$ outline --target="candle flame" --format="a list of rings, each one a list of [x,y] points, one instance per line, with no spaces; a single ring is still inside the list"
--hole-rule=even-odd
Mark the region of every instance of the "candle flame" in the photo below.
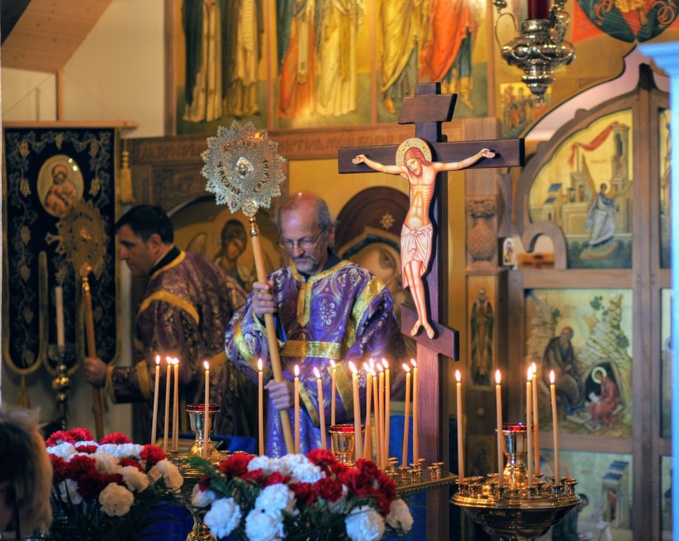
[[[296,364],[295,363],[294,370],[295,377],[298,377],[299,375],[299,366]]]
[[[532,366],[530,366],[527,371],[527,380],[528,382],[532,381],[533,371]]]
[[[413,360],[411,357],[411,361],[410,361],[413,367],[415,368],[417,367],[417,363],[414,358]]]
[[[455,372],[455,376],[456,380],[458,383],[461,382],[461,374],[459,370],[456,370]]]
[[[318,380],[322,379],[321,378],[319,371],[317,367],[314,367],[313,370],[315,375]]]
[[[499,385],[500,385],[501,381],[501,374],[499,368],[497,371],[496,369],[495,376],[496,384]]]
[[[363,365],[363,369],[367,372],[371,371],[370,370],[370,367],[368,363],[369,362],[364,362]]]
[[[261,358],[258,361],[258,369],[260,373],[263,369],[263,362]]]
[[[157,366],[159,366],[161,361],[161,359],[160,355],[156,355],[155,361]]]
[[[205,360],[204,362],[204,366],[206,371],[210,369],[210,365],[209,361]]]
[[[369,365],[372,371],[373,369],[374,371],[375,363],[375,362],[373,358],[371,357],[369,360]]]
[[[331,366],[334,370],[336,366],[336,364],[334,360],[330,360],[330,361]]]
[[[552,384],[553,385],[555,381],[555,375],[553,370],[551,370],[550,373],[550,384]]]
[[[410,366],[409,368],[408,364],[404,363],[402,365],[404,369],[407,373],[410,372]]]
[[[179,358],[176,358],[174,359],[175,365],[179,365]]]
[[[532,370],[534,378],[536,376],[537,372],[537,366],[535,362],[532,362],[531,365]]]
[[[353,375],[354,373],[354,376],[357,372],[356,368],[353,362],[354,361],[349,361],[349,367]]]
[[[385,370],[389,370],[389,364],[386,358],[382,358],[382,363]]]
[[[381,364],[382,363],[377,362],[375,365],[377,371],[381,373],[384,370]]]

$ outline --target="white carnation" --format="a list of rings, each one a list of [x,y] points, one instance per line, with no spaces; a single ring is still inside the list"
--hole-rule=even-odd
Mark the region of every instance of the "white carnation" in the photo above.
[[[133,466],[128,466],[120,468],[119,472],[123,477],[123,479],[128,489],[134,492],[141,492],[147,489],[150,483],[148,477],[137,468]]]
[[[409,532],[412,527],[413,522],[413,518],[407,505],[402,499],[394,499],[391,504],[389,513],[386,519],[387,524],[392,528],[398,531],[405,532]]]
[[[75,505],[80,504],[83,500],[79,493],[77,489],[77,482],[71,479],[67,479],[59,484],[59,494],[62,501],[66,502],[70,502]]]
[[[361,507],[353,509],[345,521],[347,534],[352,541],[372,541],[379,540],[382,536],[385,530],[384,520],[381,515],[368,506],[361,506]]]
[[[272,458],[265,455],[261,455],[255,457],[248,463],[247,470],[251,472],[260,469],[263,471],[264,476],[268,476],[275,471],[278,471],[279,467],[280,467],[278,458]]]
[[[83,446],[89,446],[87,447],[93,446],[97,447],[99,446],[98,442],[94,441],[81,441],[75,443],[76,448],[79,448]]]
[[[101,449],[101,446],[92,456],[96,462],[96,469],[103,474],[108,475],[116,473],[119,473],[119,459],[114,455]]]
[[[166,486],[172,490],[178,490],[183,484],[183,478],[177,466],[168,460],[164,459],[157,463],[157,467],[164,479]]]
[[[48,448],[47,451],[51,454],[62,458],[67,461],[71,461],[69,459],[77,453],[75,446],[73,444],[64,442],[58,445]]]
[[[115,483],[111,483],[102,490],[99,496],[99,503],[101,504],[103,512],[110,516],[122,516],[128,513],[134,501],[134,496],[128,489]]]
[[[163,476],[162,472],[159,469],[157,465],[154,465],[148,472],[147,474],[151,482],[155,484],[158,480],[162,478]]]
[[[258,509],[277,517],[284,511],[292,513],[295,506],[295,498],[294,493],[290,490],[286,484],[279,483],[265,487],[258,496],[255,502],[255,509]]]
[[[214,536],[219,539],[225,537],[231,533],[238,525],[242,516],[241,509],[233,498],[223,498],[213,502],[211,508],[206,514],[204,518],[204,522]]]
[[[310,462],[307,463],[299,464],[292,468],[291,477],[291,482],[295,482],[314,483],[326,476],[319,467]]]
[[[216,494],[211,490],[201,490],[198,484],[193,487],[191,499],[191,504],[195,507],[203,508],[209,506],[216,498]]]
[[[111,454],[119,458],[130,457],[138,458],[144,446],[132,443],[122,444],[107,443],[109,444],[103,444],[99,446],[99,450],[106,453]]]
[[[308,464],[312,464],[306,456],[302,454],[287,454],[279,459],[280,466],[279,467],[279,471],[284,475],[292,475],[296,468]]]
[[[246,532],[247,538],[251,541],[272,541],[284,539],[285,535],[283,522],[281,516],[276,517],[269,514],[262,509],[255,509],[250,512],[246,518]]]

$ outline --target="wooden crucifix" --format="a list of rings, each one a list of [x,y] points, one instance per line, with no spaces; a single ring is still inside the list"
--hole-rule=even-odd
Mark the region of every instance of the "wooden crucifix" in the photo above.
[[[446,454],[448,426],[447,371],[439,368],[439,354],[459,361],[459,332],[447,326],[448,275],[446,258],[441,256],[447,244],[447,190],[446,173],[439,173],[439,179],[434,183],[429,210],[433,229],[432,250],[427,271],[422,278],[426,300],[426,309],[433,332],[417,332],[413,337],[417,343],[417,362],[419,373],[419,410],[428,412],[420,419],[419,448],[426,463],[447,462]],[[495,153],[492,158],[481,157],[466,168],[523,166],[524,162],[524,139],[461,142],[447,143],[440,126],[452,118],[457,95],[440,95],[440,83],[415,84],[415,96],[404,98],[399,124],[415,124],[415,136],[427,142],[432,151],[432,162],[461,162],[486,148]],[[339,173],[376,172],[356,157],[363,155],[373,162],[390,166],[396,164],[396,155],[399,145],[369,147],[343,147],[338,150]],[[438,519],[449,515],[448,489],[427,492],[427,539],[448,539],[448,523]],[[420,316],[417,310],[404,305],[401,309],[401,331],[409,335],[415,330]],[[411,210],[413,204],[411,187]],[[384,172],[395,172],[390,169]]]

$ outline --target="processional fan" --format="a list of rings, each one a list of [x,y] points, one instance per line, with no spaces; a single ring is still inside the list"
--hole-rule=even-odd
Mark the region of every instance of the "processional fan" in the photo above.
[[[256,214],[260,208],[269,208],[273,197],[281,195],[280,184],[286,179],[281,167],[285,160],[277,152],[278,144],[268,138],[266,130],[256,129],[251,122],[241,125],[235,120],[229,129],[219,125],[216,137],[207,138],[208,149],[201,154],[205,164],[201,172],[207,179],[206,191],[215,193],[217,204],[227,204],[232,214],[241,209],[249,221],[257,278],[258,282],[266,282],[266,274],[259,230],[256,220]],[[270,358],[274,380],[278,383],[283,380],[273,315],[265,313],[265,322]],[[279,414],[287,449],[294,448],[289,416],[287,410],[281,410]]]
[[[71,209],[57,224],[59,243],[56,249],[57,253],[65,255],[81,278],[82,286],[87,353],[88,357],[97,357],[93,311],[89,278],[91,273],[98,277],[103,270],[106,245],[105,223],[98,208],[90,201],[79,200]],[[93,411],[95,419],[95,432],[98,441],[103,437],[103,422],[101,389],[92,387]],[[55,381],[59,381],[59,375]]]

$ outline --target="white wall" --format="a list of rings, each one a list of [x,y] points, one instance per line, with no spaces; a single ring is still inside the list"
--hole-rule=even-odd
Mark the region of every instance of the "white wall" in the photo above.
[[[139,124],[138,129],[124,135],[128,137],[152,137],[164,135],[164,0],[114,0],[63,70],[63,121],[132,121]],[[31,72],[18,69],[1,68],[2,121],[56,121],[56,78],[54,74]],[[72,377],[72,388],[69,394],[69,427],[82,426],[93,429],[91,389],[84,380],[83,372],[80,368]],[[52,378],[42,366],[37,372],[26,377],[32,407],[41,409],[41,418],[46,421],[52,418],[55,408],[55,393],[51,388]],[[131,432],[131,406],[116,405],[105,414],[105,429],[107,433],[115,431]],[[3,361],[0,400],[6,404],[15,404],[21,379],[9,370]],[[125,334],[131,313],[128,303],[129,280],[125,268],[121,274],[121,321]],[[124,334],[120,350],[124,353],[121,364],[128,364],[131,339]]]

